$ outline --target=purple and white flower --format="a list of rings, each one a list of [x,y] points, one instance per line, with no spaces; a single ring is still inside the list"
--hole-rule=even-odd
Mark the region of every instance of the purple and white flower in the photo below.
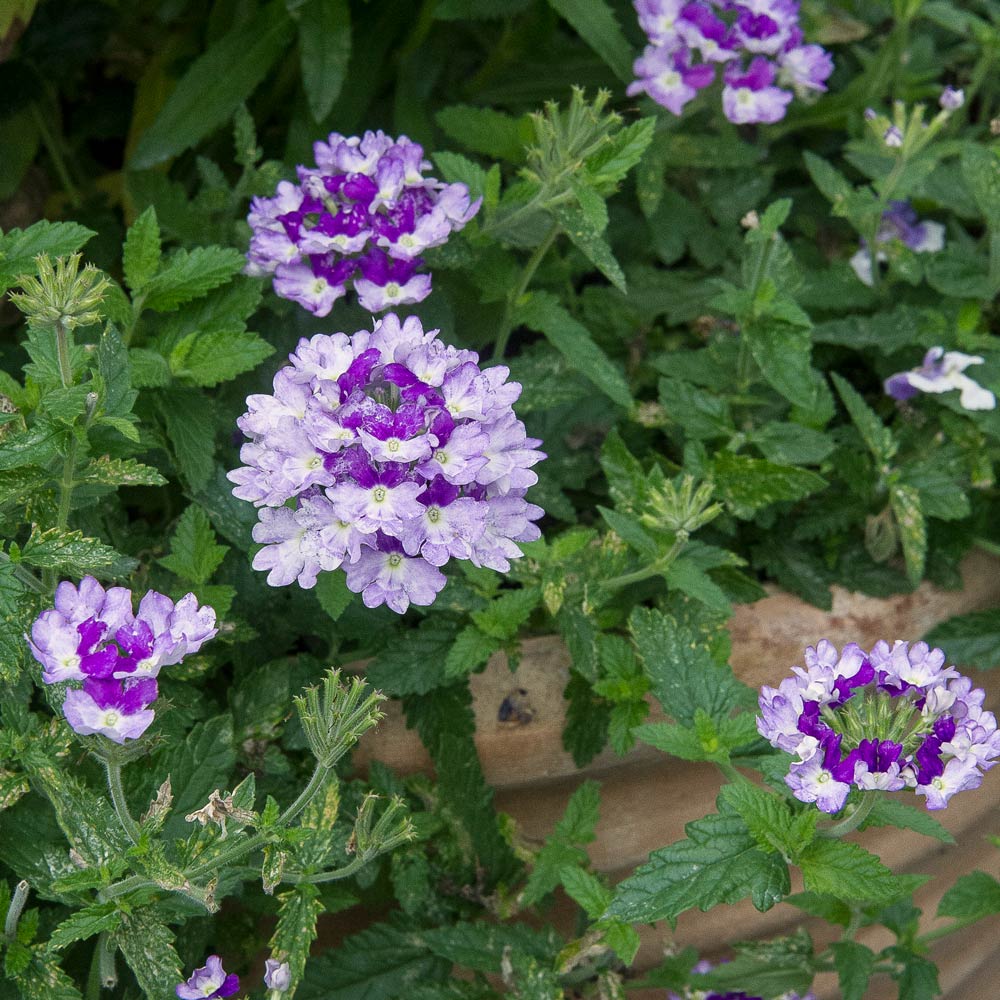
[[[538,478],[531,468],[544,457],[511,408],[521,392],[504,366],[480,369],[477,354],[445,345],[414,316],[402,321],[390,312],[370,331],[303,338],[288,365],[274,376],[274,396],[251,396],[238,425],[249,439],[240,452],[244,466],[230,473],[235,495],[262,508],[252,538],[264,545],[254,556],[253,567],[267,571],[270,585],[313,587],[320,572],[344,568],[348,585],[370,608],[383,604],[402,614],[411,604],[430,605],[446,581],[439,568],[454,558],[505,571],[522,554],[518,544],[541,536],[535,522],[544,512],[523,497]]]
[[[258,276],[274,275],[274,291],[320,317],[328,315],[336,301],[352,286],[362,306],[372,313],[423,300],[431,291],[431,276],[420,272],[423,251],[444,244],[453,232],[462,229],[478,211],[482,199],[472,202],[466,184],[446,184],[423,174],[432,165],[424,159],[422,147],[403,136],[393,139],[380,132],[368,132],[361,138],[331,133],[326,141],[313,144],[317,168],[298,166],[298,184],[282,180],[273,198],[253,198],[248,221],[254,233],[248,249],[246,273]]]
[[[945,228],[941,223],[920,219],[908,200],[893,200],[884,212],[876,238],[877,251],[876,262],[886,262],[894,245],[900,244],[915,253],[934,253],[943,249]],[[867,241],[862,240],[858,250],[850,259],[850,265],[859,279],[868,286],[873,286],[872,262]]]
[[[280,993],[286,992],[291,987],[291,975],[289,963],[269,958],[265,962],[264,984],[270,989]]]
[[[650,43],[633,67],[637,78],[626,91],[630,95],[644,93],[679,117],[696,94],[714,81],[714,64],[724,64],[723,111],[736,124],[774,123],[783,117],[794,93],[803,99],[826,90],[826,82],[834,67],[831,56],[817,44],[804,44],[799,22],[799,0],[692,0],[633,0],[640,24]]]
[[[226,974],[218,955],[210,955],[204,966],[195,970],[185,983],[178,984],[175,989],[176,995],[181,1000],[212,1000],[231,997],[239,990],[239,977],[235,974]]]
[[[956,390],[960,391],[959,402],[964,409],[972,411],[996,409],[996,395],[965,374],[966,369],[984,363],[984,358],[955,351],[946,351],[939,345],[928,350],[920,367],[904,372],[897,373],[886,379],[884,386],[887,394],[898,400],[907,400],[922,392],[938,394]]]
[[[939,104],[942,109],[946,111],[952,111],[957,110],[963,106],[965,101],[965,97],[964,90],[946,86],[939,98]]]
[[[944,652],[921,643],[879,641],[868,654],[855,644],[848,644],[841,652],[825,640],[806,650],[806,667],[793,667],[794,676],[781,682],[778,688],[762,687],[757,730],[775,747],[796,756],[785,780],[797,798],[831,814],[841,811],[853,787],[863,791],[913,789],[925,798],[929,809],[942,809],[956,792],[977,787],[1000,755],[1000,735],[994,715],[981,709],[985,694],[946,663]]]

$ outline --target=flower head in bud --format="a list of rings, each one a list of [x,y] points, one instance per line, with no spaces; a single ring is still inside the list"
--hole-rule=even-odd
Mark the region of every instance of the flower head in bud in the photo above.
[[[713,487],[711,483],[704,483],[696,487],[694,477],[685,475],[667,483],[658,489],[652,489],[649,504],[651,509],[642,515],[641,520],[650,527],[658,527],[687,536],[709,523],[723,511],[722,504],[711,502]]]
[[[57,258],[54,266],[46,253],[35,257],[37,276],[25,276],[20,279],[21,292],[10,292],[10,297],[15,306],[26,315],[28,323],[33,326],[61,324],[67,329],[94,324],[100,321],[102,314],[99,307],[109,284],[109,279],[93,265],[88,264],[80,271],[81,254]]]

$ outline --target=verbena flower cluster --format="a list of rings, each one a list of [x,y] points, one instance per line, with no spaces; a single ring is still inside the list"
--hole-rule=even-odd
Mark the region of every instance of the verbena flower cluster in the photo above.
[[[686,990],[683,996],[671,991],[667,991],[667,1000],[766,1000],[763,997],[741,991],[720,993],[716,991],[695,989],[697,990]],[[800,996],[797,992],[789,991],[775,1000],[816,1000],[814,993],[810,992]],[[701,960],[691,970],[692,974],[698,975],[710,972],[715,966],[707,960]],[[720,964],[725,964],[725,960]]]
[[[251,395],[238,425],[249,439],[240,452],[244,466],[229,473],[235,495],[262,508],[252,538],[265,546],[254,556],[253,567],[267,570],[270,585],[314,586],[319,572],[345,567],[347,584],[371,608],[384,603],[401,614],[411,604],[430,605],[446,582],[439,568],[454,557],[505,572],[521,553],[517,543],[541,537],[535,521],[544,511],[525,500],[525,491],[538,480],[531,467],[544,457],[511,409],[522,387],[506,380],[510,370],[500,365],[480,370],[476,353],[444,344],[414,316],[402,321],[390,312],[369,331],[323,335],[301,340],[289,366],[275,374],[273,395]]]
[[[206,961],[206,965],[195,970],[186,982],[177,985],[175,990],[176,996],[182,1000],[213,1000],[230,997],[237,993],[240,987],[239,977],[235,974],[226,974],[219,955],[210,955]]]
[[[937,346],[927,350],[922,365],[909,371],[897,373],[886,379],[884,385],[887,395],[904,402],[921,392],[939,394],[958,389],[960,406],[968,410],[991,410],[996,408],[997,401],[994,393],[980,385],[965,373],[967,368],[984,363],[984,358],[955,351],[945,351],[943,347]]]
[[[943,249],[945,228],[942,224],[928,220],[920,220],[909,201],[895,199],[883,213],[876,239],[876,247],[887,247],[876,251],[876,261],[884,263],[889,259],[887,251],[891,249],[897,242],[915,253],[934,253]],[[857,277],[868,286],[873,286],[872,260],[867,241],[862,240],[858,249],[849,262]]]
[[[403,136],[393,139],[381,132],[367,132],[360,138],[331,134],[326,141],[313,144],[317,168],[298,166],[298,184],[281,181],[273,198],[253,198],[248,221],[253,230],[246,271],[255,275],[274,275],[273,289],[280,296],[296,302],[318,316],[326,316],[351,283],[361,305],[370,312],[422,301],[431,292],[431,276],[420,272],[422,252],[445,243],[453,231],[462,229],[478,210],[482,199],[471,202],[468,187],[460,183],[446,184],[423,174],[432,165],[424,159],[422,147]]]
[[[797,756],[785,781],[800,801],[815,802],[823,812],[836,813],[842,808],[851,789],[896,791],[907,787],[926,797],[927,809],[942,809],[956,792],[976,788],[1000,752],[1000,736],[993,713],[982,710],[985,692],[945,663],[945,653],[922,642],[878,642],[869,654],[852,642],[840,652],[826,639],[805,651],[805,668],[793,667],[794,677],[782,681],[778,688],[762,687],[758,731],[774,746]]]
[[[631,96],[644,93],[679,117],[698,91],[714,83],[716,63],[721,67],[723,81],[722,104],[725,116],[734,124],[773,123],[782,119],[793,96],[826,90],[826,81],[833,69],[832,57],[819,45],[803,43],[797,0],[634,0],[634,5],[650,43],[633,66],[637,79],[626,91]]]
[[[195,595],[189,593],[178,602],[151,590],[141,599],[137,613],[133,614],[131,591],[118,586],[105,590],[95,578],[86,576],[78,588],[70,582],[61,582],[55,591],[55,607],[40,614],[33,625],[29,645],[36,660],[43,666],[42,680],[48,685],[69,682],[75,685],[67,691],[62,710],[72,728],[81,735],[101,734],[118,744],[140,737],[153,721],[155,713],[150,707],[158,696],[156,679],[162,667],[176,664],[217,634],[214,610],[208,606],[199,607]]]

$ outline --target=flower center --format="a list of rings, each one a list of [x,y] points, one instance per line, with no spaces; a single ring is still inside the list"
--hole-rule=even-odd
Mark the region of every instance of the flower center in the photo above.
[[[382,503],[387,499],[388,492],[384,486],[379,485],[374,488],[372,492],[372,498],[375,503]]]
[[[660,75],[660,83],[663,88],[669,90],[677,88],[681,83],[682,79],[680,73],[673,71],[668,71]]]
[[[327,280],[321,277],[316,279],[313,284],[312,289],[313,293],[318,295],[326,290],[328,286]]]
[[[433,506],[428,508],[426,516],[433,523],[437,523],[440,519],[441,515],[440,508]]]
[[[401,444],[400,439],[393,437],[386,440],[386,446],[388,451],[394,453],[399,451]]]
[[[388,556],[387,562],[388,566],[393,569],[397,568],[402,562],[402,556],[397,553],[394,553]]]
[[[400,286],[395,282],[390,282],[385,287],[385,293],[388,297],[393,298],[398,297],[400,293]]]
[[[737,90],[736,97],[737,102],[741,105],[746,106],[752,103],[753,97],[753,92],[750,88],[742,87]]]
[[[120,719],[119,713],[111,709],[110,711],[106,712],[103,719],[104,726],[109,727],[113,727],[117,725]]]

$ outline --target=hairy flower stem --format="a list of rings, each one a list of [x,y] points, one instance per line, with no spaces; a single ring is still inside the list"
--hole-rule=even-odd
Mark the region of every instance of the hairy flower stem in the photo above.
[[[526,264],[517,288],[508,294],[503,316],[495,344],[493,356],[494,363],[502,360],[511,334],[514,327],[514,312],[520,300],[525,293],[540,263],[553,244],[560,231],[559,223],[554,223],[545,237],[535,250]]]
[[[15,564],[12,570],[13,576],[26,586],[36,592],[47,596],[51,589],[29,569],[23,564]],[[0,551],[0,565],[6,565],[11,563],[10,555]]]
[[[874,806],[880,794],[876,789],[863,792],[861,800],[853,812],[842,820],[821,831],[822,835],[829,838],[838,838],[842,837],[858,828],[867,817]]]
[[[665,573],[676,559],[686,544],[688,537],[686,533],[680,538],[680,534],[668,552],[645,568],[604,581],[597,582],[599,587],[609,589],[619,589]]]
[[[9,940],[13,940],[16,936],[19,919],[26,903],[30,887],[29,883],[25,880],[21,880],[16,886],[5,918],[4,931],[5,937]]]
[[[324,785],[332,769],[318,762],[317,763],[309,781],[298,797],[283,814],[280,821],[282,825],[287,825],[302,812]]]
[[[121,764],[102,758],[105,767],[110,795],[120,822],[125,832],[133,843],[138,843],[141,833],[138,825],[129,812],[122,782]]]

